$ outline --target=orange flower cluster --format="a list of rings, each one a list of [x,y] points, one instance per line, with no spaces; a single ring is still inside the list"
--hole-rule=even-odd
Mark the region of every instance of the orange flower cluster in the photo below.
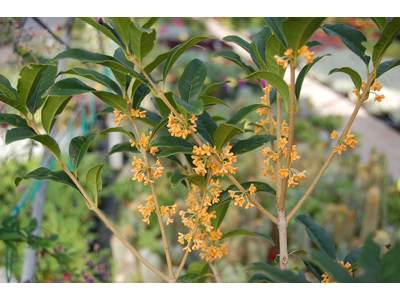
[[[353,139],[354,135],[353,133],[352,135],[350,130],[349,130],[345,138],[339,140],[338,144],[335,146],[334,147],[334,153],[338,153],[340,156],[342,151],[346,151],[348,146],[352,148],[355,148],[355,145],[358,143],[357,140]],[[334,139],[338,137],[338,134],[336,130],[334,130],[331,134],[331,139]]]
[[[120,126],[122,119],[123,121],[124,117],[126,122],[128,120],[128,116],[124,114],[123,114],[116,109],[114,110],[114,114],[116,118],[114,121],[118,126]]]
[[[178,118],[174,116],[172,112],[171,112],[169,116],[168,125],[167,123],[168,130],[171,134],[171,136],[181,137],[184,139],[190,134],[190,130],[188,128],[192,129],[193,133],[194,132],[198,131],[196,129],[197,126],[195,121],[199,119],[195,115],[191,115],[190,120],[192,124],[192,125],[188,127],[186,124],[182,123],[182,121]]]
[[[312,63],[313,61],[315,52],[309,52],[308,47],[304,45],[298,51],[299,55],[306,58],[306,63],[307,65]]]
[[[242,193],[239,191],[229,190],[230,197],[234,199],[235,201],[234,205],[242,207],[245,201],[246,201],[244,197],[247,192],[251,194],[252,195],[254,195],[257,190],[254,184],[252,183],[249,188],[250,189],[246,190],[246,193]],[[250,203],[248,199],[247,200],[247,204],[245,207],[245,209],[253,208],[254,206],[254,205]],[[239,193],[239,195],[236,195],[236,193]]]
[[[154,155],[159,151],[158,147],[151,147],[149,146],[150,140],[149,142],[150,136],[149,136],[144,135],[146,134],[142,133],[139,143],[137,143],[131,139],[129,141],[131,145],[131,147],[135,147],[135,145],[138,149],[138,151],[141,145],[145,150],[150,152],[153,156]],[[157,136],[158,135],[154,135],[153,138],[156,138]],[[151,135],[152,132],[150,132],[150,135]]]
[[[233,162],[236,162],[236,157],[230,151],[232,147],[228,143],[218,155],[215,145],[212,149],[210,144],[208,142],[206,146],[204,143],[202,147],[194,146],[193,151],[194,155],[191,156],[193,160],[193,164],[196,166],[194,170],[196,174],[204,176],[207,174],[207,169],[211,170],[213,175],[219,176],[223,177],[225,174],[230,173],[234,174],[238,168],[232,166]],[[218,162],[223,166],[220,168],[213,162],[212,162],[210,157],[212,154],[216,154],[216,158]]]
[[[277,62],[277,64],[283,66],[284,70],[285,69],[287,68],[289,63],[288,64],[288,60],[292,55],[293,57],[293,51],[292,49],[288,49],[288,50],[284,52],[285,57],[281,57],[277,55],[274,56],[274,57]]]
[[[161,206],[161,216],[166,216],[168,218],[166,222],[166,225],[170,225],[169,224],[174,222],[175,221],[171,218],[167,216],[170,215],[172,217],[175,213],[176,215],[176,210],[178,205],[176,204],[175,204],[171,206]]]
[[[132,108],[131,112],[134,117],[145,118],[146,116],[146,112],[148,111],[140,111],[139,109],[137,110],[133,110]]]
[[[139,182],[145,181],[143,185],[147,185],[149,183],[154,183],[154,181],[150,179],[150,175],[156,179],[157,179],[163,175],[163,171],[162,171],[164,168],[161,164],[159,160],[157,160],[156,164],[151,167],[147,167],[143,161],[135,156],[134,155],[134,160],[132,164],[135,167],[131,170],[134,174],[134,178],[133,176],[132,180],[136,180]]]
[[[382,89],[382,85],[380,85],[380,82],[376,79],[375,78],[374,82],[370,88],[370,92],[372,89],[372,93],[376,94],[375,95],[374,101],[382,102],[381,101],[386,97],[382,94],[380,95],[376,93],[375,92],[375,91],[379,91]],[[353,87],[353,92],[356,96],[360,96],[356,87]],[[366,82],[364,81],[362,82],[361,91],[365,91],[364,90],[366,86]]]
[[[187,234],[179,233],[178,242],[182,244],[188,243],[182,250],[189,252],[201,249],[200,257],[208,261],[213,261],[222,257],[227,254],[227,249],[228,243],[220,245],[219,241],[222,236],[220,229],[215,230],[211,223],[211,219],[217,218],[215,211],[208,213],[207,211],[209,206],[220,201],[219,196],[222,191],[219,189],[220,185],[219,180],[215,181],[211,179],[208,189],[203,195],[203,200],[199,202],[200,196],[200,189],[196,185],[192,184],[192,190],[189,194],[186,200],[187,210],[178,212],[184,225],[190,229],[190,230]],[[204,226],[205,230],[199,228],[200,225]],[[197,227],[196,235],[194,233]],[[210,191],[211,196],[208,195]]]
[[[337,283],[336,281],[332,281],[329,274],[327,273],[325,273],[320,276],[323,277],[323,281],[322,279],[321,283]],[[350,275],[354,275],[353,274],[352,270],[348,270],[351,266],[351,265],[348,261],[345,265],[343,261],[337,261],[337,263],[347,270]]]
[[[155,211],[155,204],[153,199],[153,195],[148,196],[146,199],[147,202],[145,206],[141,205],[142,204],[138,205],[138,209],[139,211],[143,216],[144,217],[143,222],[147,223],[149,226],[150,222],[149,217],[153,211],[154,213]]]

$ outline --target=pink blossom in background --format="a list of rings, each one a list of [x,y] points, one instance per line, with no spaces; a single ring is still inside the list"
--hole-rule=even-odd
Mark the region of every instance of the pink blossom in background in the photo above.
[[[178,27],[183,27],[184,25],[184,24],[182,20],[178,18],[175,18],[172,20],[172,24]]]
[[[21,21],[19,21],[16,23],[17,27],[21,27],[23,24],[23,22]]]
[[[161,34],[167,34],[169,32],[169,28],[168,25],[164,24],[162,26],[161,24],[160,33]]]
[[[263,87],[266,87],[266,83],[265,80],[261,79],[260,80],[260,81]]]
[[[57,31],[60,31],[62,28],[59,24],[57,27]]]

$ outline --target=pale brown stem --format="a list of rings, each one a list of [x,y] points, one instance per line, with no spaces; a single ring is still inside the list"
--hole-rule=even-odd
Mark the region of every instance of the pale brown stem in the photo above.
[[[215,261],[209,261],[209,265],[213,273],[217,283],[222,283],[221,279],[220,274],[216,266],[216,265]]]
[[[275,170],[276,192],[276,203],[280,203],[281,201],[282,189],[282,179],[278,174],[279,170],[282,166],[282,149],[279,148],[279,141],[281,137],[281,132],[282,116],[281,118],[282,112],[282,100],[279,94],[277,94],[277,132],[276,136],[277,140],[277,151],[278,157],[277,161],[275,165]]]
[[[289,269],[288,258],[288,250],[287,231],[287,227],[288,223],[286,222],[285,211],[286,210],[278,210],[278,222],[279,240],[279,247],[280,253],[279,251],[280,260],[279,264],[281,270]]]
[[[288,223],[295,215],[310,195],[317,184],[333,159],[336,154],[332,151],[327,160],[322,167],[316,177],[311,184],[307,190],[292,210],[287,216],[286,219]],[[369,94],[369,90],[372,83],[374,79],[373,72],[369,74],[366,86],[361,97],[358,101],[349,120],[346,125],[339,139],[340,141],[346,136],[358,113],[363,103],[366,99]]]

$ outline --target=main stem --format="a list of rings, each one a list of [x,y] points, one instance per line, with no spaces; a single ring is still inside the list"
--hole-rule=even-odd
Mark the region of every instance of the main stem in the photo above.
[[[287,229],[288,223],[286,222],[285,211],[284,209],[278,209],[278,221],[279,241],[280,260],[279,263],[280,269],[289,269],[288,260],[288,248],[287,233]]]
[[[221,279],[220,274],[216,266],[216,265],[215,261],[214,261],[211,262],[210,260],[209,265],[213,273],[217,283],[222,283]]]

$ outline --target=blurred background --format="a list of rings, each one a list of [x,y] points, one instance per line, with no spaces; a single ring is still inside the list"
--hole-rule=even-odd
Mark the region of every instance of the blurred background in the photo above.
[[[384,245],[392,243],[400,238],[400,121],[400,67],[380,77],[385,99],[380,103],[368,99],[351,129],[358,141],[357,146],[336,157],[299,213],[308,215],[328,232],[335,242],[340,261],[350,250],[360,246],[369,232],[375,231],[375,241]],[[37,143],[27,140],[5,145],[4,140],[7,125],[0,123],[0,220],[16,215],[22,226],[29,224],[31,216],[43,218],[39,232],[43,236],[58,235],[57,246],[53,251],[67,253],[73,258],[71,264],[79,276],[73,277],[54,257],[43,252],[33,252],[34,258],[29,259],[33,282],[160,282],[159,278],[141,264],[105,226],[88,209],[78,192],[60,184],[25,180],[16,188],[13,180],[40,166],[51,167],[55,165]],[[307,170],[307,178],[288,191],[287,206],[290,212],[309,185],[334,146],[329,133],[344,127],[354,107],[353,83],[346,74],[327,75],[331,69],[347,66],[359,72],[365,80],[367,75],[360,60],[336,38],[328,36],[319,29],[312,38],[325,44],[314,48],[315,57],[330,53],[311,69],[304,83],[296,125],[295,143],[301,159],[295,162],[298,170]],[[176,91],[179,78],[188,62],[196,57],[208,63],[209,69],[205,84],[230,80],[212,94],[225,101],[233,110],[221,106],[212,108],[213,114],[226,118],[245,105],[259,103],[262,92],[259,87],[240,80],[247,75],[236,65],[225,59],[210,56],[220,50],[233,48],[247,64],[254,64],[246,53],[221,39],[228,35],[237,35],[248,41],[266,24],[262,18],[160,18],[155,25],[157,33],[157,45],[146,59],[145,63],[194,36],[212,36],[217,38],[204,41],[184,54],[175,64],[167,80],[166,91]],[[107,155],[112,145],[125,141],[118,133],[112,133],[106,143],[96,137],[81,168],[82,175],[94,164],[105,162],[103,170],[103,189],[100,193],[100,207],[129,241],[157,268],[166,269],[158,223],[145,224],[137,208],[150,193],[150,188],[132,180],[131,163],[133,155],[118,153]],[[78,48],[113,56],[117,45],[85,23],[75,18],[8,18],[0,18],[0,74],[8,78],[13,86],[17,86],[19,72],[24,65],[52,57],[68,48]],[[59,119],[52,133],[66,156],[69,142],[72,137],[114,125],[113,115],[98,114],[106,106],[91,94],[75,96]],[[255,237],[239,236],[229,239],[228,256],[216,262],[223,282],[247,282],[252,274],[248,266],[254,262],[272,262],[279,250],[265,240]],[[255,209],[245,210],[232,205],[221,227],[222,233],[241,228],[270,235],[277,245],[278,234],[274,225]],[[0,282],[7,282],[6,271],[13,275],[8,279],[14,282],[25,281],[28,264],[26,244],[19,244],[11,259],[4,243],[0,242]],[[240,182],[265,180],[256,167],[262,159],[261,150],[237,157],[239,170],[236,177]],[[364,32],[368,39],[367,53],[371,53],[374,43],[379,37],[379,30],[369,18],[327,18],[324,23],[342,22]],[[164,176],[156,182],[161,205],[170,205],[176,202],[183,209],[187,193],[183,184],[172,190],[168,177]],[[289,226],[289,249],[302,249],[308,251],[314,247],[303,228],[292,221]],[[179,218],[167,228],[173,263],[177,267],[183,255],[182,246],[177,241],[180,223]],[[267,194],[256,194],[256,199],[274,212],[274,196]],[[395,40],[383,60],[400,57],[400,41]],[[65,60],[59,64],[59,71],[81,66],[77,61]],[[113,76],[109,69],[91,65],[85,65],[108,76]],[[304,269],[301,260],[291,256],[291,266]],[[155,111],[148,95],[142,104],[150,111]],[[175,168],[166,159],[163,163],[167,173]],[[190,253],[188,263],[200,259],[195,251]],[[258,114],[251,114],[247,123],[259,121]],[[162,78],[160,69],[152,74],[154,78]],[[11,111],[0,102],[0,112]],[[230,185],[227,179],[222,178],[223,189]],[[134,18],[140,24],[146,23],[147,18]],[[141,123],[144,132],[149,126]],[[252,133],[245,133],[242,137],[250,137]],[[94,86],[98,91],[104,87]]]

